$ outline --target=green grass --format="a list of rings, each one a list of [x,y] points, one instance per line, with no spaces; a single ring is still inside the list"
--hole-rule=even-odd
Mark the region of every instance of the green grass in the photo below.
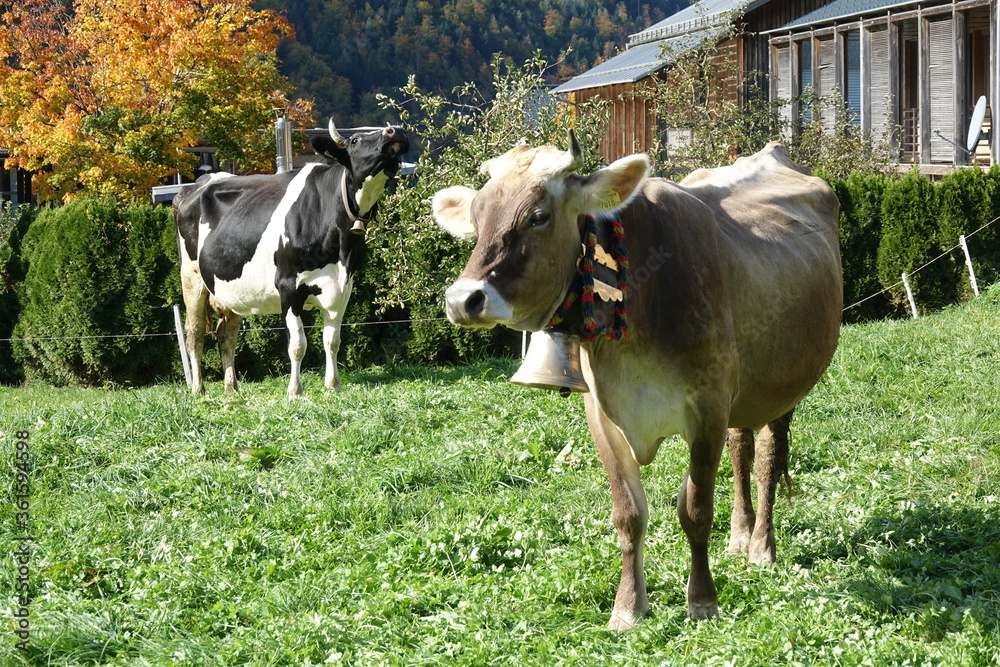
[[[221,396],[221,382],[209,385],[207,398],[192,398],[177,384],[130,391],[34,387],[0,390],[0,444],[5,498],[0,506],[0,543],[13,554],[14,508],[9,499],[16,430],[27,429],[34,463],[31,646],[27,653],[13,648],[13,558],[0,560],[0,665],[296,665],[300,664],[635,665],[995,665],[1000,663],[1000,290],[925,319],[846,327],[831,369],[795,415],[791,460],[796,496],[777,503],[778,565],[763,570],[725,552],[732,490],[728,462],[720,474],[712,556],[723,616],[703,623],[687,620],[683,594],[689,554],[673,507],[685,464],[683,443],[670,441],[644,473],[652,512],[645,564],[653,615],[630,634],[605,632],[620,569],[605,475],[586,429],[581,400],[510,385],[516,362],[491,359],[466,368],[399,368],[346,372],[340,394],[323,393],[320,376],[307,374],[304,400],[285,400],[286,377],[243,386],[238,398]]]

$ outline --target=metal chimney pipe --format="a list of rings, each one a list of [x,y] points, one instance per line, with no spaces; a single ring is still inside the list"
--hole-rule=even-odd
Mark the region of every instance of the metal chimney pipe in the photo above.
[[[276,172],[280,173],[293,170],[293,161],[291,131],[291,124],[283,115],[275,121],[276,149]]]

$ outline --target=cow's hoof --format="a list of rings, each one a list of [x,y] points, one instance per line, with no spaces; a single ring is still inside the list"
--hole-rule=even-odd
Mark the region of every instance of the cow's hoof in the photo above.
[[[727,550],[727,554],[738,554],[747,552],[749,548],[749,539],[745,536],[739,536],[733,535],[730,540]]]
[[[713,618],[718,617],[719,613],[718,608],[718,604],[715,600],[711,602],[699,602],[689,603],[688,608],[688,614],[690,618],[697,620]]]
[[[621,632],[630,630],[636,627],[641,619],[635,615],[632,611],[615,609],[612,614],[607,627],[609,631]]]
[[[756,565],[767,566],[774,564],[776,561],[776,555],[774,547],[772,545],[770,548],[758,549],[751,549],[749,552],[749,562]]]

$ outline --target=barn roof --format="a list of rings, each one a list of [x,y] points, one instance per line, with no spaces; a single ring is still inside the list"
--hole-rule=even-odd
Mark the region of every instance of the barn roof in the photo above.
[[[632,46],[620,54],[571,79],[555,88],[554,93],[564,93],[582,89],[608,85],[635,82],[663,68],[676,59],[669,52],[682,53],[691,50],[719,32],[707,28],[697,32],[686,33],[669,39],[662,39]],[[664,46],[671,50],[664,54]]]
[[[641,32],[630,36],[626,50],[589,70],[567,81],[554,89],[556,94],[600,86],[635,82],[667,66],[676,59],[672,54],[678,55],[691,50],[710,40],[719,38],[730,26],[734,17],[766,3],[769,0],[700,0]]]

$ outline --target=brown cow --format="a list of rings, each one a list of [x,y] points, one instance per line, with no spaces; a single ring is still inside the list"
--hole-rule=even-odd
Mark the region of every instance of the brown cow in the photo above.
[[[622,340],[599,339],[583,344],[582,367],[590,392],[584,395],[588,423],[611,483],[613,517],[623,555],[623,573],[608,628],[631,629],[648,610],[642,551],[649,513],[639,467],[651,462],[664,439],[679,433],[689,445],[689,466],[679,492],[678,515],[690,545],[692,563],[687,589],[688,612],[695,619],[718,615],[718,597],[707,559],[715,480],[728,429],[737,487],[730,550],[750,550],[751,559],[763,563],[775,560],[771,510],[776,480],[785,471],[790,413],[821,377],[837,346],[842,300],[842,283],[837,225],[839,202],[830,187],[793,162],[778,142],[725,168],[696,171],[679,184],[648,176],[649,162],[645,155],[628,156],[586,177],[576,173],[583,155],[571,132],[569,152],[552,147],[517,147],[482,166],[491,178],[479,192],[458,185],[437,192],[432,205],[437,223],[458,237],[478,239],[463,274],[446,292],[448,319],[465,327],[488,327],[500,323],[519,330],[539,330],[549,322],[576,277],[585,215],[621,216],[632,274],[627,300],[629,335]],[[760,513],[754,517],[748,486],[753,429],[762,429],[757,455]]]

